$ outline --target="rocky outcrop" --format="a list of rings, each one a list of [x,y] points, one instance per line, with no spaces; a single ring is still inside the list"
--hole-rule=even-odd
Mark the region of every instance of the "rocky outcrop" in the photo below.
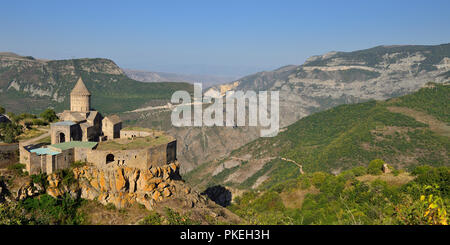
[[[198,194],[193,192],[180,180],[179,169],[179,163],[175,162],[161,167],[153,167],[147,170],[127,167],[120,167],[113,169],[101,169],[91,166],[85,166],[72,169],[73,179],[74,180],[72,184],[63,183],[63,176],[59,173],[52,174],[48,176],[49,187],[47,189],[47,193],[54,197],[58,197],[67,193],[74,198],[82,198],[92,200],[96,200],[105,205],[112,204],[118,208],[124,208],[136,203],[143,204],[146,208],[151,210],[157,203],[175,196],[183,196],[188,206],[193,206],[207,200]]]
[[[23,200],[30,197],[34,197],[39,195],[45,192],[45,190],[43,186],[37,183],[33,183],[32,181],[28,181],[19,188],[16,193],[16,200],[19,201]]]
[[[383,173],[391,173],[391,167],[387,164],[383,164],[382,169]]]

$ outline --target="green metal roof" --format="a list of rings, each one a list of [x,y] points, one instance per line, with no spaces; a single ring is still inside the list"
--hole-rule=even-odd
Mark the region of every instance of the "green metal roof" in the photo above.
[[[94,147],[98,144],[97,142],[73,141],[69,141],[71,142],[67,142],[50,145],[52,147],[57,148],[63,150],[65,150],[73,148],[88,148],[92,149]]]
[[[61,153],[56,151],[55,151],[48,148],[36,148],[38,149],[34,149],[30,150],[30,152],[35,153],[38,155],[56,155]]]

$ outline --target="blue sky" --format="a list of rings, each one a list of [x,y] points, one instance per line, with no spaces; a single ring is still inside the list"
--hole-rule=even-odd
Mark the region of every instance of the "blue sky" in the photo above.
[[[258,71],[272,69],[289,64],[302,64],[309,56],[334,51],[349,51],[368,48],[379,45],[404,44],[438,44],[450,42],[450,0],[420,1],[414,0],[342,1],[249,1],[218,0],[200,1],[81,1],[4,1],[0,2],[0,50],[49,59],[62,59],[86,57],[101,57],[113,59],[117,64],[124,68],[171,72],[241,76]]]

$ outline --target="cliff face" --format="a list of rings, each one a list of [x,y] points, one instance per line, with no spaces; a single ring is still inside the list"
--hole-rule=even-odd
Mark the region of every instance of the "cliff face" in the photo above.
[[[204,206],[208,202],[206,198],[191,190],[181,179],[179,172],[179,163],[178,162],[160,167],[153,167],[148,170],[144,170],[127,167],[120,167],[113,170],[100,169],[92,166],[86,166],[73,168],[67,176],[73,176],[73,181],[68,181],[69,177],[64,176],[60,173],[56,173],[49,175],[47,179],[49,184],[46,190],[48,194],[54,197],[59,197],[67,193],[74,198],[80,198],[91,200],[96,200],[105,205],[112,204],[118,208],[125,208],[137,203],[144,205],[147,209],[152,210],[158,203],[168,199],[183,199],[185,206],[191,208],[195,206]]]
[[[273,71],[260,72],[240,79],[235,82],[211,88],[207,93],[211,93],[215,90],[223,94],[228,90],[280,91],[280,122],[282,126],[288,125],[309,114],[341,104],[356,103],[373,99],[382,100],[411,93],[422,87],[428,82],[444,82],[450,80],[450,44],[430,46],[415,46],[411,45],[399,46],[380,46],[369,49],[350,52],[332,52],[322,55],[310,57],[302,66],[285,66]]]

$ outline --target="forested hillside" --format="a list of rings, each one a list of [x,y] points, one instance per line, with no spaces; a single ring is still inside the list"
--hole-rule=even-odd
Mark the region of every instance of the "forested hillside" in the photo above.
[[[244,189],[263,187],[270,187],[285,180],[297,178],[300,174],[299,164],[304,172],[309,173],[320,171],[337,174],[345,170],[358,166],[366,166],[373,159],[382,159],[396,168],[409,170],[419,165],[428,164],[434,166],[448,166],[449,162],[448,152],[450,147],[448,122],[449,114],[448,100],[450,89],[449,85],[431,84],[413,94],[385,101],[371,101],[364,103],[349,105],[343,105],[306,117],[291,125],[277,136],[272,138],[260,138],[234,151],[231,156],[220,161],[209,162],[201,166],[188,175],[188,179],[201,188],[219,184]],[[238,161],[234,164],[229,164],[231,161]]]

